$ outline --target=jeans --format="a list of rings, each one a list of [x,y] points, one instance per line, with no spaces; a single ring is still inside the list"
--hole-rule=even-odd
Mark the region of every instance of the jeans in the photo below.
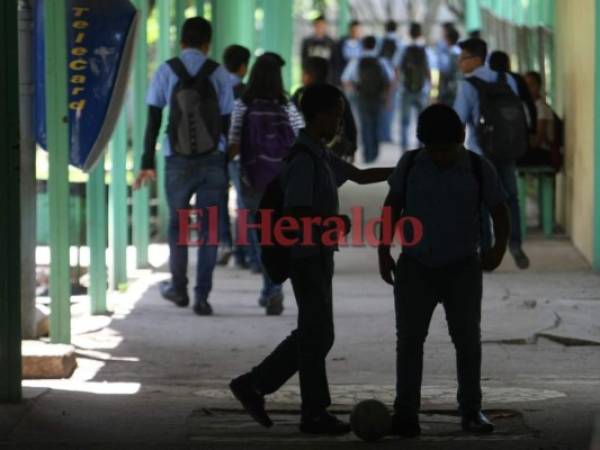
[[[379,134],[379,140],[382,142],[392,142],[392,128],[394,117],[397,107],[399,100],[399,91],[396,87],[390,94],[390,103],[389,107],[385,106],[383,107],[381,121],[380,119]]]
[[[426,95],[422,92],[413,92],[403,91],[401,98],[401,148],[407,151],[409,143],[408,134],[411,121],[412,111],[415,110],[417,117],[425,107],[426,103]]]
[[[298,371],[299,373],[303,417],[314,416],[323,412],[331,403],[326,370],[326,357],[334,342],[334,329],[332,299],[332,280],[334,268],[333,252],[325,251],[320,255],[292,260],[291,271],[291,281],[298,307],[298,317],[297,328],[262,362],[252,370],[251,375],[255,385],[261,393],[267,395],[275,392]]]
[[[238,223],[236,219],[236,223],[234,229],[234,257],[236,261],[241,264],[246,262],[250,264],[260,264],[260,259],[256,253],[255,246],[237,245],[237,237]],[[238,211],[244,208],[243,195],[241,188],[240,160],[233,160],[228,163],[229,178],[235,190],[237,199],[236,204]]]
[[[192,196],[196,196],[196,208],[203,211],[204,217],[199,217],[200,225],[197,239],[207,241],[209,237],[209,226],[206,208],[213,206],[221,207],[227,183],[224,154],[217,152],[205,155],[192,157],[173,155],[166,158],[166,176],[165,184],[169,215],[168,237],[170,253],[169,262],[173,285],[178,292],[186,292],[188,282],[187,274],[188,258],[188,246],[178,244],[180,231],[178,210],[189,209]],[[198,256],[196,277],[195,296],[196,300],[206,300],[212,288],[212,277],[216,261],[217,245],[202,244],[198,246]]]
[[[363,148],[364,161],[367,163],[373,162],[377,159],[379,151],[379,143],[380,123],[382,118],[383,104],[383,100],[379,101],[367,101],[358,99],[358,111]]]
[[[249,213],[248,220],[249,224],[254,224],[258,223],[257,215],[262,193],[253,190],[246,186],[242,186],[243,196],[243,202]],[[273,282],[268,275],[265,269],[262,270],[263,282],[263,286],[260,295],[262,299],[267,299],[282,292],[282,285]],[[252,252],[256,255],[258,263],[261,264],[260,253],[261,252],[257,233],[255,229],[250,229],[248,233],[249,247],[253,249]]]
[[[467,261],[442,268],[429,268],[402,254],[397,263],[394,291],[397,335],[397,375],[396,398],[394,406],[397,415],[404,418],[413,418],[419,413],[423,360],[423,347],[433,312],[438,302],[443,302],[450,335],[456,350],[456,361],[458,384],[457,398],[462,415],[480,411],[482,395],[480,384],[481,350],[480,325],[482,290],[482,275],[479,258],[475,255]]]
[[[505,161],[501,162],[490,159],[490,161],[495,167],[501,184],[505,192],[511,218],[511,231],[509,244],[511,248],[520,248],[522,244],[521,228],[520,224],[521,222],[518,193],[516,165],[514,161]],[[482,213],[481,247],[483,251],[492,247],[492,229],[489,211],[484,207]]]

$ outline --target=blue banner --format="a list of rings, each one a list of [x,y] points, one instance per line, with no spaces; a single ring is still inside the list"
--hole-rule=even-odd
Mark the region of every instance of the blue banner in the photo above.
[[[68,0],[67,5],[67,50],[69,129],[69,163],[88,172],[100,158],[112,133],[123,104],[130,72],[137,26],[137,11],[129,0]],[[35,6],[35,50],[35,126],[37,143],[46,149],[45,72],[44,31],[44,0],[37,0]]]

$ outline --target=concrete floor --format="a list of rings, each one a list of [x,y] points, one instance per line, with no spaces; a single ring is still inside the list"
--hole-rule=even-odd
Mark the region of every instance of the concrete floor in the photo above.
[[[79,367],[70,380],[24,380],[26,401],[17,406],[0,406],[0,448],[10,449],[250,449],[388,449],[456,449],[591,450],[595,415],[600,413],[600,348],[590,344],[600,340],[600,279],[563,237],[547,241],[533,235],[524,245],[532,260],[531,270],[519,272],[508,257],[497,272],[486,275],[483,309],[483,366],[484,406],[495,418],[498,432],[486,438],[469,437],[458,431],[455,410],[455,359],[441,307],[435,313],[426,347],[423,399],[423,436],[415,440],[388,440],[375,444],[363,444],[352,436],[336,439],[306,438],[295,431],[299,401],[296,378],[268,401],[268,407],[276,412],[277,426],[265,432],[239,413],[239,407],[226,390],[227,381],[258,363],[295,325],[296,309],[290,289],[286,284],[286,309],[282,317],[266,317],[256,303],[260,277],[230,268],[217,269],[211,299],[216,315],[200,319],[189,309],[179,309],[158,297],[157,282],[168,277],[165,266],[136,273],[127,292],[111,295],[113,315],[90,318],[83,313],[85,302],[74,307],[74,344],[77,350]],[[378,398],[391,406],[393,399],[394,369],[394,328],[392,291],[377,277],[376,252],[370,248],[347,248],[337,254],[334,287],[336,318],[336,343],[327,361],[335,411],[345,415],[359,399]],[[342,206],[365,205],[374,213],[385,195],[385,184],[364,188],[348,185],[342,189]],[[391,162],[395,157],[389,148],[383,159]],[[153,249],[164,256],[164,246]]]

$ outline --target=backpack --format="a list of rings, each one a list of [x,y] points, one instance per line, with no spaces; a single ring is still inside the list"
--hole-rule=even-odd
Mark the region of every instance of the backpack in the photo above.
[[[391,63],[397,51],[397,44],[395,39],[387,37],[383,39],[379,56],[386,59]]]
[[[439,97],[441,102],[452,107],[455,99],[458,87],[459,73],[458,63],[459,55],[450,52],[449,58],[448,73],[440,73],[439,88]]]
[[[528,130],[526,117],[522,101],[511,88],[507,81],[507,73],[499,72],[497,81],[489,83],[475,77],[470,77],[466,79],[478,92],[480,108],[480,119],[476,129],[477,139],[486,157],[496,160],[515,160],[524,156],[528,148]]]
[[[241,162],[242,178],[246,184],[257,191],[262,192],[281,170],[284,158],[288,153],[295,139],[295,135],[290,123],[289,117],[284,107],[275,101],[256,99],[249,105],[243,120],[241,139]]]
[[[282,246],[278,244],[274,231],[276,222],[283,217],[284,197],[284,191],[282,187],[281,177],[278,174],[267,186],[259,204],[259,212],[265,210],[269,210],[273,211],[270,222],[268,222],[269,228],[261,226],[257,228],[258,236],[258,240],[261,250],[261,260],[263,268],[269,277],[274,283],[281,284],[288,278],[290,273],[291,253],[291,248],[288,246]],[[316,163],[314,154],[308,150],[303,150],[303,146],[296,146],[285,159],[286,163],[290,161],[301,152],[303,151],[311,155],[315,164],[315,174],[316,172]],[[260,223],[261,218],[258,214],[258,220]],[[263,244],[270,241],[271,245]],[[316,176],[314,181],[317,182]]]
[[[407,92],[416,93],[422,91],[428,78],[429,72],[427,57],[424,47],[414,44],[407,47],[403,56],[401,64],[401,72],[403,76],[403,81],[404,87]]]
[[[358,77],[357,90],[360,99],[370,101],[382,99],[389,84],[389,82],[379,60],[374,57],[364,57],[359,60],[358,65]]]
[[[205,154],[216,150],[222,130],[222,121],[217,94],[213,85],[209,78],[218,67],[217,63],[209,59],[205,61],[198,73],[191,77],[180,58],[174,58],[166,62],[178,77],[178,81],[173,90],[170,102],[170,113],[167,131],[171,148],[174,153],[187,156]]]

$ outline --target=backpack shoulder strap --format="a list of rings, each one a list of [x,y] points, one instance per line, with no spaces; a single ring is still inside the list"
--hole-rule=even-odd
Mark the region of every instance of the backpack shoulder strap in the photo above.
[[[198,72],[193,78],[197,80],[198,80],[210,77],[219,66],[219,64],[213,60],[211,59],[206,59],[201,68]]]
[[[477,91],[479,93],[486,90],[489,84],[489,83],[475,76],[465,77],[465,81],[473,86]]]
[[[167,61],[168,66],[170,67],[178,78],[183,81],[187,81],[192,78],[186,68],[182,61],[179,57],[175,57]]]

